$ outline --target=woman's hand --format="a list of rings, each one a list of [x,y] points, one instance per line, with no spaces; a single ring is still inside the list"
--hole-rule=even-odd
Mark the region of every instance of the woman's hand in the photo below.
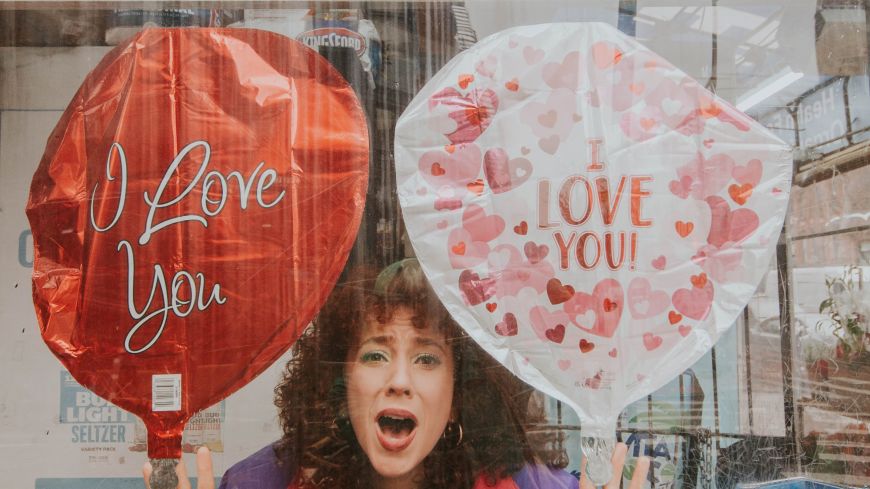
[[[611,479],[604,487],[606,489],[619,489],[622,478],[622,473],[628,449],[625,443],[619,442],[614,449],[611,460],[613,471]],[[650,459],[644,455],[638,458],[628,489],[641,489],[645,483],[650,465]],[[594,489],[595,487],[587,478],[585,473],[586,465],[586,458],[584,454],[581,463],[581,467],[580,489]]]
[[[203,445],[196,452],[197,480],[197,489],[215,489],[212,461],[209,449]],[[177,489],[192,489],[183,460],[180,460],[176,468],[176,473],[179,481]],[[146,462],[143,467],[143,474],[146,488],[150,489],[149,481],[152,471],[152,467],[150,463]]]

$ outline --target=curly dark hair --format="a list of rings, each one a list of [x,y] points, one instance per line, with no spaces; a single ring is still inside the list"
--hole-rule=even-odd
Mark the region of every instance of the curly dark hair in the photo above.
[[[444,335],[453,352],[455,367],[453,409],[464,432],[460,442],[451,426],[424,461],[425,488],[471,488],[479,476],[484,475],[490,483],[514,473],[528,463],[538,463],[563,468],[568,461],[549,433],[527,434],[527,427],[542,424],[543,409],[529,410],[532,389],[520,381],[482,350],[457,326],[431,289],[416,260],[407,259],[387,267],[375,280],[373,272],[361,271],[352,273],[336,287],[314,323],[296,343],[282,380],[275,389],[275,400],[284,437],[275,445],[276,456],[302,487],[327,487],[331,488],[370,487],[373,468],[357,441],[347,416],[347,403],[344,376],[348,352],[354,345],[365,321],[388,322],[399,307],[412,309],[414,327],[423,328],[430,324]]]

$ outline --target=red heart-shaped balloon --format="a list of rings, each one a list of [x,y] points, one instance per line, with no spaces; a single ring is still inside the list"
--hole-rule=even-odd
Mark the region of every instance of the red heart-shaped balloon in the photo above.
[[[273,33],[242,29],[148,29],[108,54],[86,79],[53,132],[32,183],[27,210],[35,242],[33,296],[44,341],[82,385],[143,419],[149,430],[149,457],[178,458],[181,453],[181,432],[188,417],[240,389],[287,350],[322,305],[344,265],[359,227],[368,177],[368,137],[364,114],[352,89],[324,58],[301,44]]]

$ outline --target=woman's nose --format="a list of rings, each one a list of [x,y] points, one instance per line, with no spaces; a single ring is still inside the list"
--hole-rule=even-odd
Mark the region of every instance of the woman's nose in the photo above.
[[[412,387],[412,382],[410,369],[406,362],[400,361],[392,364],[393,367],[388,381],[387,390],[387,395],[406,396],[410,396],[413,390]]]

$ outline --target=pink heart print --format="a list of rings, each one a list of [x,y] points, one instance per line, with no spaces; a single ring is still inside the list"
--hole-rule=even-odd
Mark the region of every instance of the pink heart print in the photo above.
[[[650,351],[654,350],[660,347],[663,342],[663,338],[662,337],[648,332],[643,335],[643,343],[645,348]]]
[[[475,240],[472,234],[465,228],[452,229],[448,237],[448,254],[451,265],[454,269],[472,268],[484,262],[490,253],[490,245],[485,241]]]
[[[515,315],[512,313],[507,313],[503,315],[503,320],[495,325],[495,332],[501,336],[513,336],[517,335],[518,331],[518,324]]]
[[[699,152],[691,161],[677,169],[677,174],[679,178],[678,194],[672,186],[670,190],[680,197],[688,183],[688,195],[697,200],[702,200],[709,196],[719,193],[731,181],[731,171],[734,165],[734,161],[730,156],[723,154],[716,154],[707,159]]]
[[[426,152],[420,158],[418,166],[420,174],[428,183],[437,189],[443,186],[448,186],[456,190],[465,189],[467,184],[477,178],[481,167],[481,151],[475,144],[462,144],[456,146],[452,154],[440,149]]]
[[[542,244],[539,245],[533,242],[526,242],[524,246],[524,252],[526,256],[531,264],[536,264],[543,260],[547,256],[549,252],[549,246]]]
[[[484,156],[484,173],[488,184],[493,193],[497,194],[509,191],[522,184],[531,177],[533,168],[531,162],[525,158],[519,157],[510,160],[505,150],[499,148],[494,148],[487,151]]]
[[[459,277],[458,286],[466,303],[472,306],[480,304],[486,301],[494,295],[495,291],[495,281],[492,277],[481,278],[478,273],[468,270],[463,270]]]
[[[742,208],[732,211],[727,201],[717,196],[710,196],[705,199],[710,209],[711,215],[711,223],[707,241],[710,244],[720,248],[727,243],[739,243],[753,233],[758,228],[759,218],[752,209]]]
[[[757,159],[751,159],[746,165],[742,166],[735,165],[732,170],[731,174],[736,181],[740,184],[749,184],[755,187],[760,182],[763,169],[761,161]]]
[[[670,304],[670,300],[667,293],[661,290],[653,290],[650,283],[646,278],[640,277],[635,277],[629,284],[627,292],[627,299],[632,317],[635,319],[644,319],[656,316],[665,311]]]
[[[441,91],[431,97],[429,103],[430,110],[440,106],[446,107],[449,111],[448,115],[456,124],[456,129],[445,135],[452,144],[473,143],[489,126],[499,107],[499,98],[492,89],[474,89],[464,96],[452,86]]]
[[[703,288],[693,287],[689,289],[681,288],[675,291],[672,298],[673,305],[680,313],[689,318],[697,320],[704,320],[710,311],[714,294],[714,288],[711,281],[707,281]]]
[[[569,323],[569,319],[568,314],[561,310],[554,311],[550,311],[546,308],[541,306],[535,306],[530,310],[529,315],[530,322],[535,333],[543,341],[553,341],[548,338],[547,332],[551,330],[559,330],[558,326],[562,326],[562,333],[564,333],[564,325]],[[554,335],[551,332],[550,336]]]
[[[496,294],[497,298],[510,297],[516,297],[523,288],[531,288],[539,293],[545,291],[547,282],[555,275],[551,264],[545,260],[534,263],[523,259],[522,253],[514,246],[503,244],[495,247],[490,254],[488,260],[490,273],[499,278],[496,284]]]
[[[612,337],[616,331],[621,317],[624,304],[624,293],[621,285],[616,279],[602,279],[593,289],[592,294],[587,294],[583,292],[576,292],[573,298],[564,304],[564,309],[573,323],[581,329],[591,334],[607,338]],[[588,311],[595,311],[596,318],[592,327],[577,323],[577,317],[583,315]]]
[[[561,63],[555,62],[545,64],[543,67],[542,77],[546,84],[554,89],[564,88],[574,90],[578,88],[579,81],[581,74],[580,55],[579,51],[572,51],[566,55]]]
[[[497,215],[487,215],[485,209],[480,206],[475,204],[470,204],[463,213],[462,222],[463,229],[468,232],[474,241],[479,241],[486,242],[491,241],[501,235],[505,228],[505,222],[503,218]]]
[[[525,61],[529,64],[534,64],[542,60],[545,56],[545,52],[532,46],[526,46],[523,50],[523,54]]]

